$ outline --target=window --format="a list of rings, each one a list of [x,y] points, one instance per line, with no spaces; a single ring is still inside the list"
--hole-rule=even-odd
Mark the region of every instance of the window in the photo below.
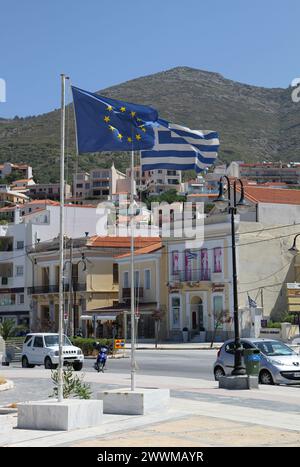
[[[1,280],[1,284],[4,285],[8,285],[8,278],[6,277],[2,277]]]
[[[43,338],[40,336],[36,336],[34,340],[33,348],[34,347],[38,347],[40,348],[44,346],[43,343]]]
[[[214,257],[214,272],[217,273],[221,273],[222,271],[222,248],[218,247],[216,249],[215,247],[213,251]]]
[[[0,251],[13,251],[13,237],[1,237],[0,242]]]
[[[24,272],[24,267],[22,266],[16,266],[16,275],[19,276],[23,276]]]
[[[205,247],[203,250],[202,248],[200,253],[201,271],[201,279],[204,280],[209,280],[208,258],[208,251]]]
[[[117,284],[118,282],[118,264],[114,263],[116,264],[113,264],[113,284]]]
[[[17,241],[17,249],[19,250],[24,249],[24,241]]]
[[[149,290],[151,287],[151,273],[149,269],[148,269],[144,271],[144,281],[145,289]]]
[[[172,254],[172,272],[174,275],[178,274],[179,270],[179,252],[177,251],[173,251]]]
[[[123,287],[125,288],[129,288],[129,272],[127,271],[123,273]]]
[[[0,306],[14,305],[15,303],[15,294],[1,294],[0,297]]]
[[[24,304],[24,294],[20,294],[19,297],[19,302],[20,304]]]
[[[136,271],[134,271],[134,284],[135,288],[138,288],[140,283],[140,275],[138,270]]]
[[[180,298],[178,297],[172,297],[171,302],[171,309],[172,317],[171,315],[172,324],[172,328],[175,329],[180,329]]]

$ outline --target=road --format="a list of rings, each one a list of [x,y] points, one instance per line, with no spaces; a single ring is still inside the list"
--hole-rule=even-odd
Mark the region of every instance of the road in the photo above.
[[[144,350],[136,350],[137,370],[137,377],[140,375],[163,377],[173,377],[183,379],[192,383],[193,379],[213,380],[212,366],[216,356],[217,350]],[[32,373],[30,377],[27,369],[22,369],[20,363],[14,363],[7,367],[3,367],[7,372],[6,377],[10,379],[10,371],[15,372],[15,389],[8,391],[0,392],[0,406],[7,403],[17,402],[26,400],[47,399],[52,391],[53,385],[51,379],[49,370],[44,370],[44,366],[36,367],[30,370]],[[106,381],[102,388],[109,389],[115,387],[116,382],[113,375],[123,374],[127,374],[130,379],[130,351],[128,350],[125,358],[109,358],[107,364],[107,369],[105,372]],[[86,380],[92,378],[101,381],[102,374],[97,374],[93,367],[95,359],[85,359],[83,370],[86,375]],[[96,393],[99,389],[99,383],[91,382],[91,389]],[[49,374],[49,378],[45,378],[45,371]]]
[[[139,374],[146,375],[169,376],[188,378],[198,378],[212,380],[213,376],[212,368],[217,354],[217,350],[136,350],[137,370]],[[107,364],[107,370],[111,373],[126,372],[130,373],[130,352],[126,353],[127,358],[121,358],[115,359],[109,358]],[[84,365],[84,371],[94,371],[93,367],[94,359],[86,359]]]

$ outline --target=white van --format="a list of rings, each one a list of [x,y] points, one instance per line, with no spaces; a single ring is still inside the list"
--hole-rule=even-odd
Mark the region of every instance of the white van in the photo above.
[[[44,365],[46,369],[56,369],[59,362],[59,333],[31,333],[26,336],[23,346],[21,359],[23,368],[32,368],[36,365]],[[63,360],[64,364],[72,364],[75,371],[80,371],[83,366],[84,357],[81,349],[73,345],[67,336],[63,335]]]

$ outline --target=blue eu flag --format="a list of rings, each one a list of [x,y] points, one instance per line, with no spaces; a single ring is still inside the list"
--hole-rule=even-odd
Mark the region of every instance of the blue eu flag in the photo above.
[[[154,133],[152,125],[158,118],[157,111],[149,107],[112,99],[93,93],[88,92],[73,86],[72,86],[76,123],[78,149],[79,153],[106,151],[124,151],[148,149],[152,148],[154,144]]]

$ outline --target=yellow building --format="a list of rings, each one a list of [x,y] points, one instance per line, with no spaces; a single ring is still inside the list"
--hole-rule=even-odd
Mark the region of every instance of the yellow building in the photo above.
[[[134,257],[134,281],[135,301],[137,332],[137,339],[165,339],[168,335],[167,287],[166,289],[167,262],[164,248],[159,238],[152,238],[149,245],[140,248],[136,245]],[[116,258],[119,266],[119,300],[118,309],[122,314],[124,322],[123,327],[125,331],[123,338],[129,338],[131,333],[131,283],[130,264],[131,254],[127,253]]]
[[[111,337],[113,323],[116,319],[116,315],[105,316],[99,311],[104,307],[111,307],[117,304],[119,300],[118,267],[116,257],[129,251],[130,247],[130,238],[116,237],[96,237],[89,238],[66,239],[65,248],[64,275],[64,316],[66,323],[74,322],[74,333],[81,329],[84,335],[91,335],[95,333],[100,337]],[[38,244],[29,250],[29,256],[32,262],[33,274],[33,285],[28,289],[32,297],[32,330],[51,331],[57,331],[58,327],[59,295],[59,246],[58,239]],[[153,243],[153,239],[137,239],[137,248]]]
[[[4,206],[8,204],[22,204],[26,203],[29,199],[30,198],[23,193],[11,190],[6,190],[4,191],[0,191],[0,206]]]

